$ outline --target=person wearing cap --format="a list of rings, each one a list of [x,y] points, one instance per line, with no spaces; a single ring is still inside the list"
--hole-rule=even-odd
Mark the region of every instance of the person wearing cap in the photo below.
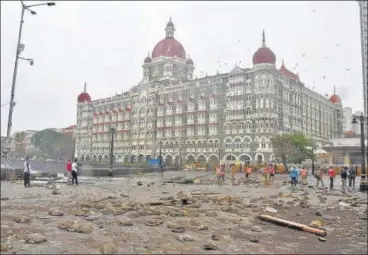
[[[24,166],[24,187],[30,187],[30,179],[31,167],[29,162],[29,158],[28,155],[25,159]]]

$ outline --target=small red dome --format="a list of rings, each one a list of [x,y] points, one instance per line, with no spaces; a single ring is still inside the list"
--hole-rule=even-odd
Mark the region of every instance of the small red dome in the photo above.
[[[152,58],[156,58],[161,56],[170,57],[174,57],[174,56],[178,57],[182,59],[186,59],[186,53],[181,43],[172,37],[166,37],[166,38],[160,41],[155,47],[152,53]]]
[[[341,104],[341,102],[342,102],[340,97],[337,95],[335,94],[331,96],[329,100],[334,104]]]
[[[262,47],[257,50],[257,51],[253,56],[253,65],[267,63],[271,64],[275,64],[276,62],[276,57],[274,53],[267,47]]]
[[[87,101],[87,102],[91,102],[91,98],[89,94],[86,92],[82,92],[78,97],[78,103],[83,103]]]

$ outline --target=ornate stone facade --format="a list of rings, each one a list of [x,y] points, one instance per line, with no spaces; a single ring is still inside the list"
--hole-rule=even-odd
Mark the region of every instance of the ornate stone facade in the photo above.
[[[275,160],[269,139],[276,133],[299,131],[318,140],[321,146],[326,144],[329,139],[342,136],[342,107],[341,100],[335,101],[336,94],[329,99],[311,90],[300,81],[299,76],[288,70],[283,63],[280,69],[276,68],[276,56],[266,45],[265,35],[263,35],[261,48],[253,55],[253,68],[243,68],[235,66],[231,72],[197,79],[193,79],[194,64],[192,59],[186,57],[185,49],[174,37],[175,29],[171,19],[166,27],[166,38],[159,42],[153,50],[152,57],[148,56],[143,60],[143,80],[127,92],[108,98],[92,101],[86,90],[78,97],[76,141],[76,156],[85,161],[101,161],[108,160],[110,156],[111,127],[116,129],[113,158],[118,161],[135,162],[144,162],[149,158],[159,156],[160,148],[163,157],[168,164],[179,161],[180,155],[184,162],[215,163],[219,160],[239,160],[245,162],[267,162]]]

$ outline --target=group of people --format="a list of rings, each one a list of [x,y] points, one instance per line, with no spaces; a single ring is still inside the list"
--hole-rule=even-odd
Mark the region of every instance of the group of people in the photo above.
[[[77,186],[78,184],[78,171],[79,167],[78,164],[78,160],[76,159],[75,158],[73,163],[72,164],[70,160],[68,160],[66,166],[67,180],[67,184],[70,185],[74,185],[74,181]]]
[[[77,186],[78,184],[78,170],[79,168],[77,159],[74,159],[74,161],[72,164],[70,160],[68,160],[66,164],[67,180],[67,184],[71,184],[74,185],[74,182]],[[24,168],[23,175],[24,183],[24,187],[30,187],[31,171],[31,166],[28,155],[26,158],[25,156]]]
[[[340,175],[342,183],[342,188],[344,192],[346,191],[347,183],[348,182],[349,187],[355,187],[355,180],[357,173],[357,167],[351,166],[349,167],[346,165],[340,168]],[[329,178],[329,188],[332,189],[334,188],[334,181],[336,176],[336,172],[335,170],[332,166],[328,169],[327,173]],[[323,171],[318,167],[315,172],[313,176],[317,179],[316,186],[317,188],[321,182],[322,187],[324,187],[323,178]]]

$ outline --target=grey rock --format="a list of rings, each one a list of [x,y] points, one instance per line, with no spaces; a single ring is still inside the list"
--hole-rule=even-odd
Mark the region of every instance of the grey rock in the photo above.
[[[47,238],[43,235],[39,233],[32,233],[34,234],[30,234],[27,236],[26,243],[32,244],[36,244],[46,242],[47,240]]]

